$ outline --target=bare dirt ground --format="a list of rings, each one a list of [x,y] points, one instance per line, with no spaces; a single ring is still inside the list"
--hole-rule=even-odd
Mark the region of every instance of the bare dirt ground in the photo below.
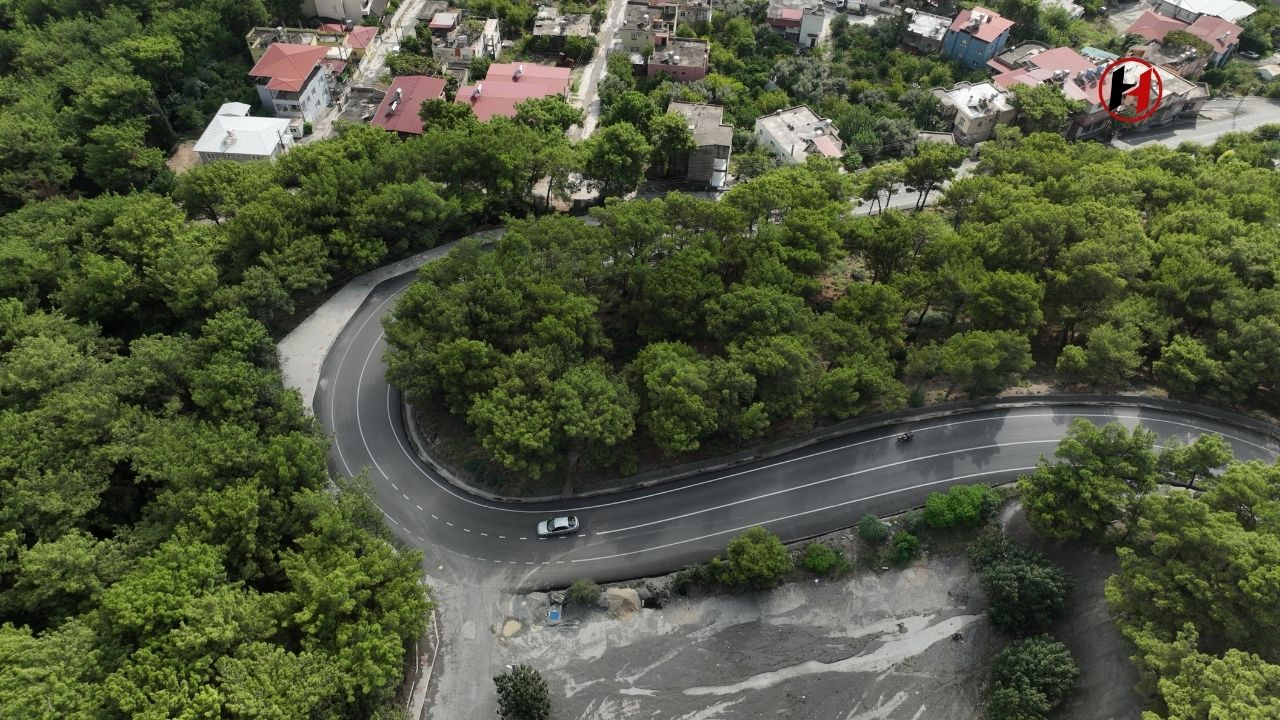
[[[181,143],[175,150],[173,154],[167,159],[166,164],[170,170],[176,174],[181,174],[195,165],[199,162],[199,157],[194,150],[194,146],[197,140],[190,140]]]
[[[840,720],[977,720],[983,719],[992,656],[1007,642],[985,620],[985,597],[957,538],[904,570],[869,571],[835,580],[801,580],[769,592],[677,599],[663,609],[644,608],[617,618],[599,609],[568,608],[561,625],[546,624],[546,595],[507,597],[504,616],[494,618],[489,629],[495,647],[490,675],[520,661],[540,669],[551,689],[555,717],[567,720],[623,720],[645,718],[684,720],[729,720],[791,717]],[[1034,535],[1015,503],[1001,515],[1010,535],[1045,552],[1072,576],[1075,585],[1068,599],[1068,614],[1053,631],[1068,645],[1081,668],[1081,678],[1071,699],[1055,711],[1054,720],[1129,720],[1140,715],[1142,702],[1133,690],[1137,674],[1128,659],[1131,650],[1112,623],[1103,598],[1103,582],[1118,566],[1112,552],[1079,544],[1048,542]]]
[[[1075,583],[1067,598],[1068,615],[1054,627],[1053,634],[1070,649],[1080,669],[1080,676],[1073,694],[1056,712],[1054,720],[1129,720],[1141,716],[1143,701],[1134,689],[1139,677],[1129,658],[1134,651],[1113,623],[1104,598],[1104,585],[1107,578],[1119,569],[1119,561],[1112,550],[1081,543],[1046,540],[1034,532],[1027,523],[1020,506],[1016,504],[1007,507],[1003,516],[1006,532],[1014,539],[1036,548],[1065,570]]]
[[[498,642],[506,663],[525,662],[540,668],[552,689],[556,717],[594,720],[661,717],[688,720],[795,717],[846,720],[979,719],[982,715],[983,695],[990,659],[1001,643],[982,614],[983,596],[964,559],[932,558],[910,568],[831,581],[794,583],[766,593],[677,601],[663,609],[644,609],[619,619],[597,610],[570,610],[568,622],[556,627],[528,623],[545,610],[536,600],[516,608],[523,630]]]

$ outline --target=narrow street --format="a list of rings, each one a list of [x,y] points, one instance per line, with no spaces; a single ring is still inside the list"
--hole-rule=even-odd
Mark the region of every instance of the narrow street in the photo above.
[[[592,61],[584,68],[577,93],[571,100],[574,105],[585,110],[584,124],[581,128],[575,127],[570,129],[569,136],[572,141],[577,141],[590,136],[598,123],[601,108],[596,90],[599,82],[606,72],[607,64],[606,57],[615,35],[619,29],[625,12],[626,0],[610,0],[605,20],[597,37],[598,46]]]

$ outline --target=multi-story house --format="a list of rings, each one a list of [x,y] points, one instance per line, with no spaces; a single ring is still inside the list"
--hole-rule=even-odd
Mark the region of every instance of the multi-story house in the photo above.
[[[809,108],[803,105],[785,109],[757,118],[755,124],[755,133],[762,145],[785,162],[791,164],[803,163],[809,155],[818,155],[838,160],[843,156],[843,143],[836,128],[831,120],[820,117]]]
[[[686,179],[690,185],[714,189],[723,189],[727,182],[728,163],[732,152],[733,126],[723,122],[723,110],[722,106],[671,101],[667,110],[685,116],[697,147],[692,151],[673,158],[668,172],[668,176]]]
[[[706,40],[686,38],[672,38],[656,48],[647,61],[647,77],[654,77],[660,74],[670,75],[673,80],[680,82],[691,82],[704,78],[708,72],[709,60],[709,44]]]
[[[253,77],[264,109],[277,116],[302,118],[306,121],[314,121],[326,107],[332,104],[334,80],[324,61],[329,49],[322,46],[297,45],[286,43],[273,43],[248,73]]]
[[[954,138],[959,144],[971,145],[987,140],[992,136],[996,127],[1013,123],[1017,113],[1009,93],[998,89],[989,81],[975,84],[960,82],[950,89],[935,88],[932,92],[940,101],[943,119],[951,123]]]
[[[441,12],[434,15],[428,26],[432,35],[432,57],[439,61],[448,64],[468,64],[476,57],[496,58],[501,42],[498,19],[462,19],[457,12]]]
[[[623,21],[614,39],[613,52],[624,52],[632,56],[643,56],[653,51],[657,47],[665,44],[669,38],[673,37],[677,26],[675,18],[665,18],[660,8],[651,8],[647,3],[631,2],[625,6]]]
[[[934,54],[941,51],[944,38],[952,22],[951,18],[908,8],[903,11],[911,15],[901,43],[906,47],[915,50],[923,54]]]
[[[972,68],[982,67],[1002,52],[1009,37],[1013,22],[988,9],[979,6],[969,10],[962,10],[953,21],[944,36],[942,52],[947,55]]]
[[[804,48],[814,48],[820,39],[825,25],[825,9],[820,0],[771,0],[766,11],[766,23],[773,29],[782,33],[786,39]]]

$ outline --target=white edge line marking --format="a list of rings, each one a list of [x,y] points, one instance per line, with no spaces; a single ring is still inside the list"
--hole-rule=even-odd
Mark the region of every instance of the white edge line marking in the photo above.
[[[722,481],[843,450],[895,438],[897,433],[880,436],[741,470],[705,480],[636,497],[591,505],[577,506],[551,510],[528,510],[484,503],[459,494],[428,472],[413,455],[409,453],[400,440],[398,433],[392,433],[404,454],[423,476],[429,479],[448,494],[472,505],[495,511],[528,514],[539,514],[569,512],[598,509],[640,501],[676,492],[681,492],[708,484]],[[1143,424],[1159,423],[1195,429],[1203,434],[1217,434],[1275,455],[1280,454],[1269,448],[1237,436],[1213,431],[1198,425],[1170,420],[1145,418],[1135,415],[1088,413],[1017,413],[1018,408],[1009,408],[1015,413],[1001,417],[987,417],[959,420],[916,428],[920,432],[941,429],[978,422],[1005,422],[1014,418],[1031,418],[1060,417],[1065,419],[1082,418],[1099,418],[1136,420]],[[391,387],[388,383],[388,403],[390,400]],[[910,424],[910,419],[904,419],[901,424]]]
[[[376,457],[369,446],[363,429],[362,418],[360,411],[360,398],[363,385],[362,381],[369,362],[383,337],[381,332],[379,336],[371,346],[362,366],[356,390],[355,407],[355,412],[358,432],[363,446],[374,466],[384,479],[389,480],[389,477],[381,467]]]
[[[918,461],[929,460],[959,453],[1018,445],[1057,443],[1059,440],[1036,440],[1032,441],[1020,441],[975,447],[964,450],[950,451],[901,460],[830,477],[823,479],[715,506],[708,507],[686,513],[617,529],[599,531],[596,535],[602,535],[629,531],[686,518],[784,494],[863,474],[882,470]]]
[[[334,373],[334,379],[338,381],[341,377],[341,370],[351,349],[355,345],[355,341],[360,335],[371,320],[379,315],[379,311],[389,302],[401,293],[393,293],[373,310],[351,337],[351,341],[347,345]],[[335,401],[338,385],[336,381],[329,394],[329,415],[331,422],[335,417]],[[343,453],[335,431],[334,436],[334,444],[338,451],[339,458],[347,472],[348,476],[353,475]],[[321,386],[317,381],[317,390]],[[343,334],[339,331],[339,337]],[[335,342],[339,339],[335,336]]]
[[[748,529],[754,527],[783,521],[856,503],[869,501],[877,498],[946,483],[987,475],[1022,472],[1034,470],[1035,466],[987,471],[938,480],[850,500],[789,515],[761,521],[696,537],[638,550],[604,556],[571,560],[572,563],[600,561],[658,550],[711,538]]]

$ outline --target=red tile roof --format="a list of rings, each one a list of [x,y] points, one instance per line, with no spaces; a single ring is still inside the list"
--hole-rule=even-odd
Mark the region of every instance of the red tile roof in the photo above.
[[[353,48],[358,49],[367,48],[377,34],[379,28],[375,26],[360,26],[355,28],[347,35],[346,42],[347,46]]]
[[[309,46],[284,43],[276,43],[271,45],[249,73],[252,77],[271,78],[267,85],[267,89],[298,92],[302,90],[310,74],[315,67],[327,54],[328,48],[321,46]]]
[[[1003,17],[993,11],[983,7],[977,6],[970,10],[964,10],[959,13],[949,28],[950,31],[965,32],[982,41],[988,43],[992,42],[1004,32],[1013,26],[1014,22]],[[985,16],[982,23],[972,33],[964,29],[974,14],[980,14]]]
[[[420,134],[425,130],[418,112],[424,100],[443,98],[446,81],[440,78],[424,76],[402,76],[394,78],[384,99],[375,112],[370,124],[396,132]],[[401,91],[399,100],[394,111],[391,111],[391,104],[396,101],[396,89]]]
[[[1238,43],[1240,35],[1243,31],[1242,27],[1219,17],[1210,15],[1202,15],[1188,27],[1187,31],[1209,43],[1213,48],[1214,53],[1221,54],[1225,52],[1232,46]]]
[[[1014,85],[1021,84],[1032,86],[1038,85],[1051,78],[1055,71],[1065,70],[1069,73],[1061,82],[1061,89],[1068,98],[1084,101],[1094,106],[1098,102],[1097,85],[1080,87],[1073,81],[1077,75],[1095,69],[1096,65],[1071,48],[1060,47],[1044,51],[1029,59],[1030,66],[1007,71],[994,76],[991,80],[1000,90],[1007,90]]]
[[[1185,22],[1149,11],[1144,11],[1142,15],[1128,28],[1126,32],[1138,35],[1150,41],[1160,42],[1168,32],[1175,30],[1182,30],[1188,28]]]
[[[339,59],[326,57],[320,60],[321,64],[329,68],[335,76],[339,76],[345,70],[347,63]]]
[[[343,25],[339,23],[323,23],[319,29],[326,32],[345,32]]]
[[[813,139],[812,142],[816,150],[823,155],[829,157],[838,159],[842,157],[842,153],[830,136],[821,136]]]

